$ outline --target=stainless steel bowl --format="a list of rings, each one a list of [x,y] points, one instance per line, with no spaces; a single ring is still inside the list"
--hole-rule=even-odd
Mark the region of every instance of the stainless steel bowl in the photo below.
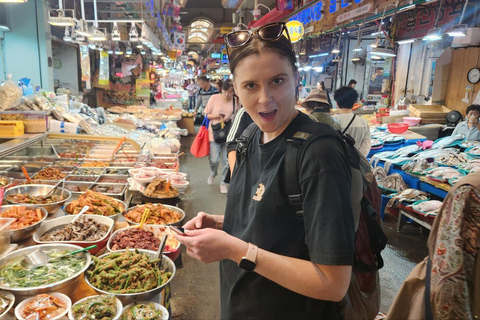
[[[118,213],[114,215],[108,216],[108,217],[112,219],[116,222],[122,214],[124,214],[125,211],[127,207],[126,203],[120,200],[112,198],[112,200],[113,200],[119,203],[123,208],[122,212]],[[64,212],[68,215],[73,214],[71,213],[70,213],[66,210],[69,204],[73,202],[74,201],[70,201],[65,204]]]
[[[24,228],[14,230],[10,229],[10,241],[13,242],[18,242],[25,239],[29,237],[40,227],[42,223],[48,216],[48,212],[43,207],[39,206],[28,206],[28,209],[34,210],[39,209],[42,211],[42,219],[36,223]],[[6,205],[1,207],[0,212],[2,212],[7,210],[13,207],[15,207],[19,206],[18,204],[16,205]]]
[[[167,284],[171,282],[174,277],[176,272],[176,268],[174,263],[171,259],[164,255],[163,256],[162,263],[160,267],[161,269],[172,273],[171,277],[166,282],[159,286],[151,290],[139,293],[125,294],[115,294],[116,297],[125,305],[129,304],[135,301],[140,301],[151,300],[155,296],[159,294]],[[89,281],[89,277],[87,271],[85,274],[85,280],[87,284],[91,287],[99,294],[112,294],[94,287]],[[138,250],[139,252],[144,253],[148,255],[153,259],[155,257],[155,253],[147,250]],[[104,254],[99,257],[100,259],[109,255],[119,253],[127,250],[118,250],[120,251],[111,252]],[[91,269],[94,265],[94,262],[92,262]]]
[[[0,284],[0,289],[5,290],[14,294],[16,299],[16,303],[18,303],[30,296],[42,293],[54,292],[55,291],[63,293],[69,296],[76,290],[79,284],[78,282],[86,269],[91,265],[91,258],[90,254],[83,252],[82,254],[85,259],[85,265],[81,270],[69,277],[61,281],[46,285],[35,287],[11,287]],[[82,247],[68,244],[48,244],[44,245],[37,245],[17,250],[8,254],[0,259],[0,266],[2,266],[9,260],[19,257],[23,257],[39,249],[46,250],[50,250],[54,249],[59,250],[67,250],[72,251],[82,249]]]
[[[44,195],[51,191],[56,186],[46,185],[37,185],[34,184],[30,185],[25,185],[13,187],[9,189],[5,192],[4,197],[9,204],[18,204],[8,200],[7,197],[14,194],[28,194],[31,196],[35,196]],[[71,194],[68,190],[64,190],[64,199],[60,201],[52,203],[44,204],[36,204],[46,209],[49,214],[53,214],[64,205],[66,201],[70,199]],[[62,192],[62,188],[59,186],[53,194],[59,196]],[[29,206],[34,204],[22,204]]]
[[[154,206],[161,205],[173,211],[178,213],[180,216],[180,220],[174,223],[166,224],[167,225],[171,225],[178,226],[182,225],[182,221],[184,220],[185,216],[185,212],[181,209],[175,206],[167,205],[158,203],[153,203]],[[125,214],[133,210],[138,207],[143,207],[146,205],[139,205],[137,206],[128,208]],[[129,224],[130,225],[138,225],[141,223],[137,223],[129,220],[125,218],[125,219]]]
[[[2,186],[6,189],[12,184],[13,178],[1,175],[0,174],[0,179],[5,179],[9,181],[5,186]]]

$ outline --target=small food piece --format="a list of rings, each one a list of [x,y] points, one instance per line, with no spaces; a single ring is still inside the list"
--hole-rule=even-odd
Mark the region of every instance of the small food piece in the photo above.
[[[165,179],[160,178],[156,178],[147,186],[144,192],[145,195],[149,197],[160,198],[170,198],[178,196],[179,194],[178,190],[175,187],[171,186],[170,187],[168,191],[166,190],[167,182]]]
[[[11,301],[10,299],[4,296],[0,295],[0,315],[4,313],[8,307],[10,305]]]
[[[72,312],[75,320],[89,320],[93,319],[108,320],[112,320],[116,316],[117,312],[116,298],[112,295],[104,295],[100,296],[96,296],[85,300],[72,306]]]
[[[56,297],[46,294],[38,294],[35,298],[27,302],[24,307],[22,311],[22,317],[28,320],[37,320],[35,319],[44,320],[51,319],[65,312],[68,307],[68,303],[65,301]]]
[[[80,195],[79,199],[73,201],[65,207],[65,212],[69,214],[77,214],[81,211],[84,206],[89,206],[89,210],[84,213],[87,214],[94,214],[106,216],[111,216],[120,213],[125,209],[121,203],[116,201],[112,198],[91,190],[87,190],[84,194]]]
[[[142,206],[138,206],[125,214],[125,219],[136,223],[140,223],[142,215],[147,207],[150,211],[145,224],[158,224],[162,225],[175,223],[179,221],[182,217],[176,212],[169,209],[161,204],[156,204],[148,203]]]
[[[83,215],[76,221],[72,225],[72,223],[65,225],[62,228],[47,232],[39,238],[42,241],[95,241],[104,238],[110,228],[107,225],[100,223],[93,219]]]
[[[159,259],[150,260],[149,254],[141,253],[137,250],[129,250],[122,252],[114,252],[102,258],[92,257],[95,263],[91,266],[87,272],[90,283],[96,288],[110,293],[117,294],[139,293],[151,290],[160,286],[170,278],[172,274],[164,270],[160,270],[157,265]]]
[[[70,277],[80,271],[85,265],[86,261],[83,254],[69,255],[59,258],[69,252],[68,250],[57,250],[44,250],[49,260],[45,265],[35,267],[31,268],[24,266],[21,262],[24,256],[16,257],[9,260],[0,267],[0,284],[4,286],[15,288],[27,288],[36,287],[61,281]]]
[[[7,200],[12,202],[15,203],[38,204],[45,204],[54,203],[63,200],[63,198],[59,195],[53,195],[46,197],[42,195],[36,196],[31,196],[27,194],[13,194],[6,197]]]
[[[10,184],[10,179],[6,177],[0,177],[0,187],[4,187]]]
[[[41,170],[35,175],[35,179],[40,180],[60,180],[66,177],[67,173],[62,172],[61,170],[56,168],[49,167]]]
[[[0,217],[5,218],[12,218],[16,219],[10,226],[10,230],[15,230],[27,227],[36,223],[42,220],[43,216],[41,209],[37,209],[33,210],[28,208],[25,206],[14,206],[0,213]]]
[[[161,310],[157,310],[154,303],[149,303],[147,304],[136,304],[127,310],[122,316],[121,320],[140,320],[138,319],[147,320],[158,320],[163,318]]]

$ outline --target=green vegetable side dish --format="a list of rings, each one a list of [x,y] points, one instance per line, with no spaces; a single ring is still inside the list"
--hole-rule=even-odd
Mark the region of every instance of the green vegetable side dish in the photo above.
[[[121,320],[158,320],[162,319],[162,314],[161,310],[157,310],[152,302],[147,304],[137,304],[132,307],[125,312],[122,316]]]
[[[4,296],[0,295],[0,315],[4,313],[10,304],[11,302],[11,300]]]
[[[123,252],[114,252],[103,258],[99,258],[92,256],[94,264],[87,273],[89,281],[95,288],[114,294],[128,294],[145,292],[157,288],[167,281],[172,276],[171,272],[164,272],[157,267],[157,263],[160,259],[151,260],[148,254],[141,253],[137,250],[131,251],[128,250]]]
[[[72,307],[72,312],[75,320],[90,320],[95,319],[106,320],[110,320],[114,319],[117,313],[117,309],[116,300],[115,296],[106,296],[99,296],[93,297],[73,306]]]
[[[79,272],[85,265],[86,261],[83,255],[70,255],[47,262],[46,265],[30,268],[21,264],[21,261],[25,256],[16,257],[3,264],[0,268],[0,285],[15,288],[25,288],[36,287],[53,283],[59,282]],[[49,259],[61,256],[68,253],[70,250],[44,250]]]

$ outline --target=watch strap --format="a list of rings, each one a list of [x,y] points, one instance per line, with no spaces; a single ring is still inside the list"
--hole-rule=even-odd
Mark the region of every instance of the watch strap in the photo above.
[[[255,263],[256,263],[256,260],[258,252],[258,247],[255,245],[251,243],[249,243],[249,247],[246,254],[243,258]]]

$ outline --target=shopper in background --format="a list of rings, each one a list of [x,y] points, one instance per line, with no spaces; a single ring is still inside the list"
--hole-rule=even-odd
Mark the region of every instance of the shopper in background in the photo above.
[[[200,76],[198,77],[197,78],[197,83],[200,88],[197,98],[196,105],[194,113],[194,118],[196,118],[198,113],[199,115],[203,114],[203,112],[211,96],[219,93],[219,90],[218,90],[210,84],[210,82],[206,76]]]
[[[210,148],[209,160],[211,172],[207,180],[208,185],[212,185],[214,182],[217,175],[220,162],[222,162],[222,170],[220,186],[220,193],[227,193],[227,184],[224,182],[229,169],[227,155],[227,144],[226,139],[222,142],[215,142],[214,135],[212,129],[212,125],[228,121],[234,118],[234,108],[236,109],[240,108],[240,104],[238,102],[234,103],[234,91],[232,81],[223,82],[222,93],[218,95],[213,95],[208,102],[204,112],[206,117],[210,120],[209,132]]]
[[[480,105],[469,105],[466,110],[466,120],[458,123],[453,132],[451,136],[459,135],[463,135],[467,141],[480,141],[480,125],[479,121],[480,115]]]
[[[257,127],[250,138],[246,154],[235,167],[227,198],[225,216],[213,215],[202,212],[184,225],[186,236],[175,235],[187,248],[187,254],[206,263],[220,261],[221,319],[336,319],[340,318],[338,303],[346,294],[352,271],[355,232],[351,201],[351,169],[339,139],[327,137],[313,141],[305,153],[305,161],[301,162],[299,181],[302,189],[304,214],[302,219],[297,219],[295,207],[291,206],[285,196],[283,176],[287,137],[307,126],[313,125],[336,134],[329,126],[318,123],[296,110],[298,75],[295,56],[285,23],[273,23],[262,26],[254,32],[245,30],[231,33],[225,37],[236,94]]]
[[[341,132],[341,126],[330,114],[332,108],[328,101],[327,94],[324,90],[313,89],[307,97],[302,103],[302,107],[304,107],[309,115],[311,115],[316,121],[330,125],[334,129]]]
[[[333,105],[329,94],[325,88],[325,84],[324,81],[321,81],[317,82],[317,89],[320,90],[324,91],[327,95],[327,99],[330,106],[333,107]]]
[[[233,122],[232,127],[227,138],[227,155],[230,171],[230,177],[233,172],[236,160],[236,156],[237,140],[241,136],[244,131],[253,121],[246,109],[242,107],[237,113]],[[230,179],[227,180],[230,181]]]
[[[342,128],[342,133],[349,134],[355,141],[355,147],[366,157],[370,151],[371,146],[370,129],[367,121],[363,118],[359,116],[357,117],[352,111],[353,106],[358,98],[358,94],[356,90],[351,87],[344,86],[335,91],[334,98],[339,109],[333,117],[339,122]]]
[[[308,95],[308,93],[302,82],[300,82],[298,86],[299,98],[300,99],[305,99]]]
[[[351,79],[348,84],[349,87],[354,88],[356,87],[357,81],[353,79]]]
[[[190,82],[186,88],[187,92],[188,90],[189,98],[189,108],[187,109],[195,109],[195,98],[197,91],[197,85],[196,87],[195,82],[192,78],[190,81]]]

